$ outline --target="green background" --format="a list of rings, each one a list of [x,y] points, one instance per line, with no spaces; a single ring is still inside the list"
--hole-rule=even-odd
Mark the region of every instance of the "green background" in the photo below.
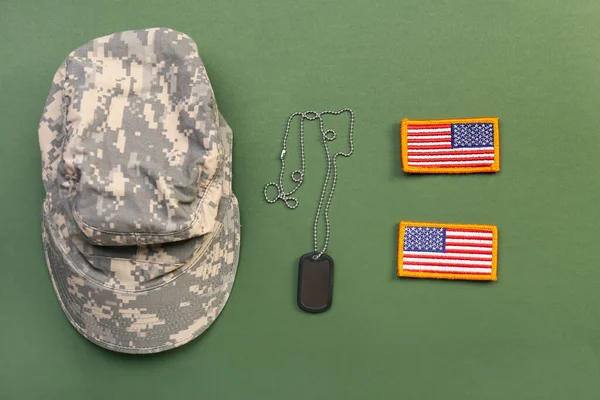
[[[225,0],[33,1],[0,0],[0,153],[2,198],[0,240],[2,274],[0,284],[0,399],[123,399],[127,398],[272,399],[600,399],[600,311],[598,249],[598,176],[600,93],[600,2],[595,0],[413,1],[382,0],[240,1]],[[214,87],[220,108],[234,130],[234,190],[241,203],[242,243],[238,276],[228,305],[213,326],[198,339],[178,349],[152,356],[129,356],[106,351],[86,341],[67,323],[52,289],[42,253],[40,215],[43,196],[37,126],[54,72],[70,51],[94,38],[119,31],[164,25],[185,32],[196,41]],[[292,111],[351,108],[356,112],[355,154],[339,161],[339,181],[331,211],[332,237],[328,252],[336,262],[334,306],[320,316],[301,313],[294,302],[297,258],[312,249],[312,222],[325,164],[315,125],[307,127],[307,183],[297,192],[301,207],[291,212],[280,203],[267,206],[262,196],[263,184],[277,179],[284,123]],[[499,228],[499,280],[493,284],[396,278],[397,223],[401,220],[494,224]],[[399,153],[399,119],[437,118],[499,116],[501,136],[501,170],[498,174],[410,176],[402,174]],[[287,164],[294,168],[297,154],[291,146]]]

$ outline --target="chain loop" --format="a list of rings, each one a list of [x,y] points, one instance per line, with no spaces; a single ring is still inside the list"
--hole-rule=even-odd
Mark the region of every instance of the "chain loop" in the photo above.
[[[313,121],[318,119],[323,143],[327,158],[327,169],[313,225],[314,259],[320,258],[325,252],[329,243],[330,233],[329,211],[337,182],[337,164],[336,160],[338,156],[349,157],[354,151],[353,135],[354,125],[354,114],[351,109],[347,108],[337,111],[326,111],[318,112],[314,111],[296,112],[290,115],[287,122],[280,159],[282,164],[278,183],[272,182],[267,183],[264,188],[264,195],[267,202],[272,204],[281,199],[289,209],[296,209],[299,204],[298,200],[292,196],[304,182],[305,170],[304,127],[304,120]],[[289,192],[285,192],[283,188],[283,179],[285,168],[285,158],[288,138],[292,121],[296,116],[300,116],[300,136],[301,168],[293,171],[291,177],[296,186]],[[349,125],[349,152],[336,152],[332,157],[329,151],[328,142],[335,140],[337,136],[336,130],[330,129],[324,130],[322,115],[339,115],[347,112],[350,116]],[[326,228],[324,244],[322,250],[318,251],[318,240],[317,236],[318,224],[330,178],[331,176],[331,190],[326,202],[324,210],[325,228]],[[277,196],[273,199],[269,199],[267,191],[272,185],[277,189]]]

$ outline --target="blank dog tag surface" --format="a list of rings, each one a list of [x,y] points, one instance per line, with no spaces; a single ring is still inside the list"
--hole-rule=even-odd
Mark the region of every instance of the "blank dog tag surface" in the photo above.
[[[306,312],[317,313],[323,312],[330,308],[332,301],[333,279],[333,261],[331,257],[325,254],[316,260],[312,257],[318,253],[309,253],[302,256],[299,262],[297,303],[300,308]]]

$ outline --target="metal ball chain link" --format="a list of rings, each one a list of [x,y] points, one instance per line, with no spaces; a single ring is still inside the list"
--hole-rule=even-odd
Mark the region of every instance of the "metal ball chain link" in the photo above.
[[[354,151],[353,135],[354,125],[354,114],[351,109],[347,108],[336,111],[325,111],[319,112],[313,111],[295,112],[288,118],[283,141],[282,151],[280,155],[281,167],[279,178],[279,183],[271,182],[267,183],[264,188],[264,196],[266,201],[272,204],[281,199],[289,209],[296,209],[299,204],[298,200],[292,196],[304,182],[305,170],[304,125],[305,120],[311,121],[318,120],[323,143],[327,158],[327,169],[314,221],[313,230],[314,252],[314,259],[320,258],[325,252],[329,243],[330,233],[329,211],[337,182],[337,164],[336,160],[338,156],[349,157]],[[300,137],[301,167],[290,174],[295,186],[291,191],[285,192],[283,188],[283,178],[285,170],[285,158],[288,138],[292,121],[296,116],[300,116]],[[339,115],[348,112],[350,116],[349,127],[349,152],[336,152],[332,157],[327,143],[336,139],[337,135],[336,131],[332,129],[324,130],[322,116],[327,115]],[[326,231],[324,245],[321,251],[318,251],[318,240],[317,236],[318,224],[332,170],[331,190],[325,204],[324,215]],[[277,195],[274,199],[270,199],[267,192],[270,187],[276,187]]]

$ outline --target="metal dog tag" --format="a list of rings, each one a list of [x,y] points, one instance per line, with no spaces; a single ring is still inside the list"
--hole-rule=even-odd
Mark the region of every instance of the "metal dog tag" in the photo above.
[[[329,309],[332,303],[333,279],[333,261],[331,257],[325,254],[317,259],[313,259],[319,253],[309,253],[302,256],[299,262],[298,277],[297,300],[298,306],[304,311],[312,313],[318,313],[323,312]]]

